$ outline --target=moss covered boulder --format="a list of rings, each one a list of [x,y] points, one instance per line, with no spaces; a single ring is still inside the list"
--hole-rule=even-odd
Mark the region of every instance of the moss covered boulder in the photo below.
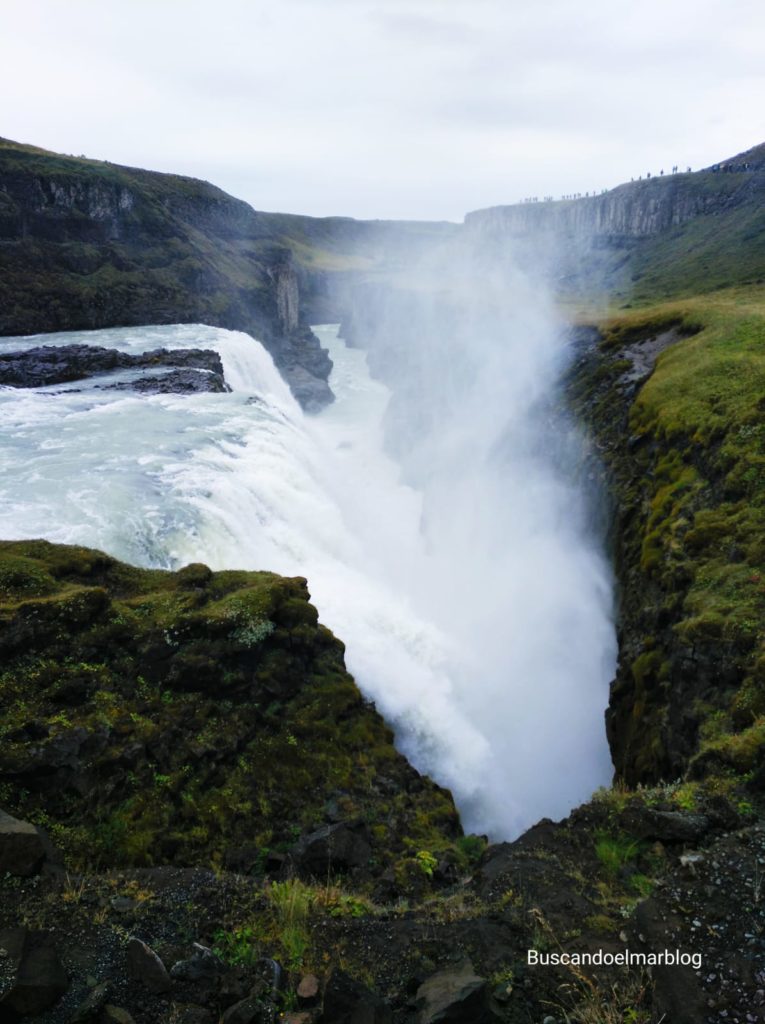
[[[0,804],[12,814],[45,827],[74,863],[125,865],[225,863],[242,871],[276,869],[300,838],[332,821],[362,822],[369,852],[365,864],[353,864],[358,875],[382,873],[391,863],[425,848],[437,852],[462,833],[450,794],[417,773],[395,749],[391,732],[345,670],[342,643],[320,623],[303,578],[288,579],[264,572],[212,572],[204,565],[190,565],[176,573],[132,568],[96,551],[35,541],[0,543]]]

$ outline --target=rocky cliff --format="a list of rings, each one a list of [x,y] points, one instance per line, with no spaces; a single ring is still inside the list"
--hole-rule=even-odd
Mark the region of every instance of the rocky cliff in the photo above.
[[[621,185],[605,193],[568,200],[499,206],[471,212],[465,216],[465,225],[469,233],[500,233],[510,238],[540,237],[551,231],[558,236],[575,236],[616,240],[644,238],[659,234],[699,216],[724,212],[765,193],[765,144],[734,157],[722,164],[701,172],[662,175]]]
[[[597,296],[633,301],[762,279],[765,274],[765,145],[761,145],[711,168],[692,173],[668,175],[626,183],[603,194],[562,201],[500,206],[468,213],[464,230],[473,245],[485,247],[493,255],[507,247],[544,267],[564,295],[582,298]]]
[[[0,969],[0,1018],[54,1024],[165,1024],[265,1024],[279,1018],[292,1024],[438,1024],[518,1024],[531,1020],[623,1021],[698,1024],[708,1009],[760,1022],[765,1009],[758,865],[765,854],[765,836],[739,782],[722,790],[699,782],[603,792],[560,824],[544,820],[515,842],[487,847],[483,837],[462,835],[450,795],[409,767],[376,711],[361,696],[344,668],[342,643],[318,623],[303,580],[251,572],[219,572],[194,564],[175,573],[136,569],[91,550],[31,541],[0,544]],[[687,965],[660,969],[528,965],[527,950],[618,955],[627,947],[646,956],[669,947],[702,956],[704,972]]]
[[[418,250],[456,226],[354,221],[349,218],[316,218],[262,213],[203,181],[62,155],[0,139],[0,334],[8,335],[132,325],[198,322],[245,331],[263,342],[300,401],[308,409],[318,409],[332,398],[327,382],[332,363],[306,325],[338,318],[335,281],[379,264],[397,263],[399,250]]]
[[[142,324],[199,321],[251,333],[266,345],[299,399],[309,408],[319,407],[332,398],[326,381],[332,364],[300,317],[296,269],[291,250],[275,237],[274,227],[246,205],[204,182],[68,157],[4,141],[0,143],[0,333],[9,335]]]

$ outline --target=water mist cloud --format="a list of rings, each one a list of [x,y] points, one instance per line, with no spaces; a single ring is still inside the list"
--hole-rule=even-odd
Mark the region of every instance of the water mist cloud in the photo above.
[[[218,349],[233,394],[129,397],[79,386],[53,395],[9,390],[0,395],[0,423],[14,424],[2,453],[3,534],[10,537],[40,536],[97,547],[138,564],[173,567],[201,560],[214,568],[259,569],[306,576],[321,618],[347,644],[346,662],[363,690],[396,729],[397,743],[419,769],[453,790],[467,828],[507,839],[544,816],[562,816],[611,774],[602,716],[615,656],[610,581],[586,488],[586,444],[563,410],[557,382],[568,361],[566,336],[542,285],[511,265],[491,273],[469,254],[452,250],[407,275],[408,288],[362,288],[345,329],[359,349],[338,342],[335,327],[318,331],[333,353],[336,402],[314,418],[303,414],[264,348],[244,334],[195,325],[124,329],[47,337],[47,344],[88,341],[134,351],[194,344]]]
[[[488,745],[480,787],[471,788],[466,779],[452,783],[467,825],[500,836],[513,835],[543,815],[560,816],[610,778],[610,763],[603,727],[603,711],[615,661],[611,576],[601,548],[587,473],[587,443],[566,413],[559,382],[571,355],[566,330],[558,319],[540,277],[531,278],[506,258],[490,271],[475,253],[446,248],[400,287],[369,286],[353,306],[347,330],[354,343],[368,350],[371,367],[393,392],[386,418],[386,441],[408,484],[422,493],[421,548],[416,576],[401,582],[418,614],[437,625],[452,645],[452,660],[446,669],[460,714]],[[400,724],[404,746],[418,764],[417,743],[406,739],[406,719]]]

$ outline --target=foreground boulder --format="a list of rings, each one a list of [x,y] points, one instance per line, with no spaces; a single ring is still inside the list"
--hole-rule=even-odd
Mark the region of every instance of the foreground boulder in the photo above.
[[[228,1008],[222,1018],[222,1024],[269,1024],[273,1018],[272,1011],[254,996],[249,996]]]
[[[39,872],[46,857],[46,848],[39,830],[29,822],[21,821],[0,810],[0,874],[8,873],[21,877],[29,877]]]
[[[34,1017],[55,1005],[68,989],[69,980],[59,958],[54,942],[47,932],[34,931],[21,926],[0,932],[0,949],[6,953],[1,962],[3,973],[0,977],[0,1020],[9,1023],[27,1017]]]
[[[321,1019],[322,1024],[391,1024],[393,1019],[391,1010],[382,998],[352,978],[340,969],[332,973],[326,988]]]
[[[367,825],[363,822],[342,823],[326,825],[304,837],[291,851],[291,860],[301,874],[320,878],[336,872],[343,873],[365,868],[372,853]]]
[[[417,1001],[421,1006],[419,1019],[419,1024],[483,1024],[494,1019],[488,1010],[486,980],[477,976],[470,961],[464,961],[455,968],[441,971],[427,979],[417,991]]]
[[[143,985],[152,993],[158,994],[168,991],[171,987],[171,980],[161,959],[150,947],[136,937],[131,937],[128,942],[127,950],[128,972],[131,977]]]

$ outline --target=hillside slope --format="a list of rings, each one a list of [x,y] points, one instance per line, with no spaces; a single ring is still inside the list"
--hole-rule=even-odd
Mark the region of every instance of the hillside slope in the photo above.
[[[317,218],[261,213],[204,181],[58,154],[0,139],[0,335],[11,335],[155,323],[196,322],[246,331],[261,340],[305,407],[317,408],[331,400],[327,379],[332,364],[306,324],[332,318],[331,292],[325,279],[366,269],[379,262],[396,261],[398,248],[426,245],[453,226],[358,222],[348,218]]]
[[[662,176],[623,184],[605,193],[569,201],[494,207],[466,215],[465,230],[474,243],[492,249],[510,246],[532,255],[553,272],[559,291],[567,297],[638,303],[765,280],[765,143],[713,167],[697,172]]]

